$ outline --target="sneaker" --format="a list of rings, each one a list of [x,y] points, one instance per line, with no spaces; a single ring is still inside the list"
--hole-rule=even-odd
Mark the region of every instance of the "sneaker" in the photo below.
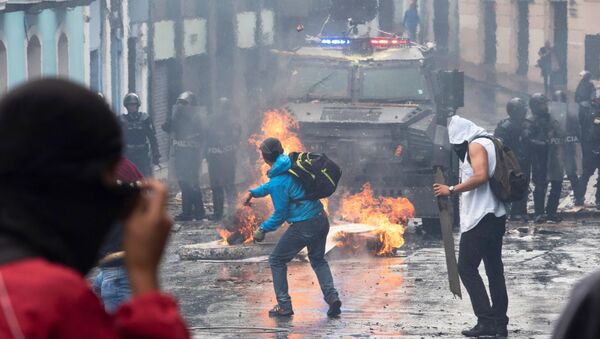
[[[465,336],[468,337],[492,336],[496,336],[497,332],[496,328],[490,324],[484,323],[479,323],[476,325],[471,329],[462,331],[461,333]]]
[[[327,316],[332,317],[336,317],[340,315],[341,313],[341,308],[342,304],[339,298],[339,297],[336,296],[330,303],[329,301],[329,309],[327,313]]]
[[[176,216],[175,217],[175,221],[192,221],[194,216],[187,214],[182,213]]]
[[[278,305],[276,305],[270,310],[269,311],[269,317],[289,317],[293,315],[294,313],[292,309],[286,309],[282,308]]]
[[[197,221],[201,221],[205,219],[206,219],[206,218],[205,214],[201,214],[196,216],[195,215],[195,220]]]

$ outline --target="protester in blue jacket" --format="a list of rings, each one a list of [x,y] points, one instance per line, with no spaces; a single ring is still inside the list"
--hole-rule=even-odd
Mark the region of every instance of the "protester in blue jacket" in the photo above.
[[[279,140],[274,138],[268,138],[260,146],[263,159],[271,168],[268,173],[269,182],[258,187],[250,190],[245,203],[249,205],[252,198],[260,198],[270,195],[275,209],[271,217],[260,226],[254,233],[254,240],[258,242],[263,241],[267,232],[274,231],[280,227],[283,222],[287,222],[290,226],[280,239],[269,258],[272,273],[274,288],[278,304],[269,312],[269,316],[280,317],[287,317],[294,314],[290,297],[288,293],[287,270],[287,264],[306,246],[311,265],[316,274],[325,299],[329,306],[327,315],[332,317],[337,316],[341,313],[341,302],[334,286],[333,278],[328,264],[324,257],[326,240],[330,228],[328,219],[322,204],[319,200],[303,200],[305,192],[300,183],[296,181],[288,171],[291,167],[291,160],[285,153]]]

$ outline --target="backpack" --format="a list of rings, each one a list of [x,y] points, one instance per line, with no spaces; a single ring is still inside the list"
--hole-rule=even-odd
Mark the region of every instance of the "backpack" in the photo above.
[[[529,179],[526,178],[513,151],[498,138],[487,136],[482,136],[474,139],[485,138],[491,140],[494,144],[496,156],[496,164],[493,177],[489,178],[490,187],[494,195],[502,202],[508,203],[518,201],[522,199],[527,195],[529,187]]]
[[[325,154],[320,153],[292,152],[287,156],[289,156],[292,162],[292,167],[287,171],[299,181],[305,191],[305,196],[303,200],[317,200],[331,196],[336,191],[338,183],[342,174],[340,167],[334,162],[328,158]]]

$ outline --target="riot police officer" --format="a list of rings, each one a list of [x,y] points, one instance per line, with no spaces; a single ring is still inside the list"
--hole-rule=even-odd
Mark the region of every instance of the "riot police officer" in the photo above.
[[[152,175],[152,164],[158,165],[160,160],[160,155],[154,125],[152,119],[147,113],[138,111],[141,105],[141,101],[138,95],[134,93],[129,93],[124,97],[123,104],[127,110],[126,114],[121,115],[120,120],[122,125],[126,146],[125,154],[128,159],[133,162],[143,175],[147,177]],[[150,150],[153,158],[150,158]]]
[[[205,211],[199,177],[199,173],[203,149],[203,141],[202,118],[196,104],[196,97],[194,93],[190,91],[186,91],[181,94],[178,99],[172,110],[172,115],[167,117],[167,121],[162,126],[164,131],[171,134],[173,141],[173,152],[175,172],[182,195],[182,213],[176,216],[175,220],[179,221],[202,220],[205,216]]]
[[[591,73],[587,71],[580,72],[582,78],[577,87],[575,93],[575,101],[579,106],[579,120],[581,128],[581,139],[583,158],[583,168],[580,183],[582,196],[584,196],[587,189],[587,185],[590,178],[596,170],[597,166],[596,156],[593,154],[594,146],[593,127],[594,113],[591,105],[596,93],[596,89],[594,85],[591,81]]]
[[[534,184],[534,221],[537,223],[542,223],[546,221],[544,214],[545,210],[545,201],[548,183],[548,163],[550,139],[555,137],[556,125],[549,113],[549,100],[544,94],[536,93],[531,96],[529,103],[530,109],[533,115],[532,125],[526,131],[528,147],[530,151],[532,166],[532,180]]]
[[[531,164],[528,146],[526,139],[526,133],[531,127],[532,122],[526,118],[528,109],[525,101],[519,97],[515,97],[508,102],[506,108],[509,118],[502,120],[497,126],[495,132],[495,137],[502,139],[504,143],[512,149],[518,160],[521,168],[525,176],[529,179],[531,175]],[[512,203],[510,215],[511,220],[518,221],[527,221],[527,209],[528,193],[523,199]]]
[[[207,152],[206,157],[208,162],[208,166],[211,188],[213,195],[213,200],[214,214],[208,218],[215,221],[222,219],[224,214],[224,203],[226,198],[230,212],[235,208],[237,193],[235,186],[236,154],[240,139],[239,139],[241,131],[239,125],[233,121],[233,109],[229,98],[220,98],[218,105],[218,112],[214,112],[210,115],[207,131]]]

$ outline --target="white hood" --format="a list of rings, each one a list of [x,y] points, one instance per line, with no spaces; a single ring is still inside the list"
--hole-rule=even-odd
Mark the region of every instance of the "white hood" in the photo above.
[[[469,143],[477,137],[482,136],[492,136],[492,134],[488,133],[485,129],[475,124],[471,121],[463,118],[457,115],[451,117],[448,127],[448,131],[450,144],[461,144],[466,141]]]

